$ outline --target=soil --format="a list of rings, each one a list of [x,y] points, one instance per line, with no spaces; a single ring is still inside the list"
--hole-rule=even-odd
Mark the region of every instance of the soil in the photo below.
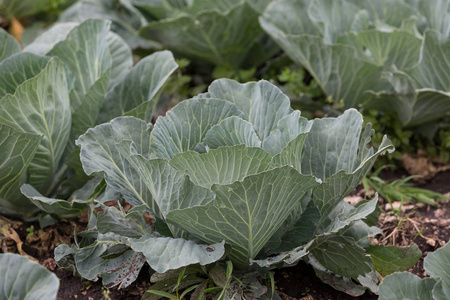
[[[100,280],[96,282],[83,281],[79,278],[73,276],[71,272],[65,271],[58,268],[53,258],[53,250],[61,243],[73,244],[73,234],[75,226],[78,232],[82,231],[86,225],[85,221],[81,216],[78,220],[70,222],[63,220],[56,224],[41,230],[37,223],[27,223],[11,222],[11,239],[2,243],[0,252],[21,252],[35,258],[44,266],[57,275],[60,280],[60,287],[57,299],[62,300],[74,299],[87,300],[112,299],[140,299],[149,287],[149,267],[143,268],[137,280],[129,287],[121,290],[104,288]],[[450,239],[450,233],[448,229],[450,225],[450,202],[441,201],[439,206],[432,206],[420,204],[410,205],[404,205],[400,217],[396,217],[389,211],[390,207],[380,198],[380,206],[386,209],[386,213],[381,214],[377,226],[383,230],[383,236],[379,237],[372,242],[376,244],[408,246],[413,242],[417,244],[423,253],[422,259],[409,270],[420,277],[427,276],[423,268],[423,258],[429,253],[445,245]],[[323,283],[316,277],[312,268],[301,261],[297,266],[275,271],[276,288],[283,300],[299,299],[304,300],[314,300],[335,299],[339,300],[356,299],[377,299],[377,296],[367,291],[364,295],[355,298],[338,291]],[[440,173],[430,181],[420,185],[424,188],[450,195],[450,170]],[[406,174],[389,172],[382,174],[382,178],[391,179],[406,176]],[[359,192],[353,193],[353,197],[363,195],[360,188]],[[6,219],[0,216],[0,223]],[[20,241],[24,242],[20,248]]]

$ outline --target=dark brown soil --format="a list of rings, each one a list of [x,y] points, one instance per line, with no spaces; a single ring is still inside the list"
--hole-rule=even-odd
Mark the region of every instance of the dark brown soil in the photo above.
[[[73,244],[73,234],[75,225],[78,232],[82,231],[86,225],[82,217],[75,222],[62,221],[41,231],[37,223],[14,223],[11,228],[16,232],[23,244],[22,248],[25,253],[38,259],[40,263],[56,274],[60,280],[60,288],[57,300],[80,299],[92,300],[109,299],[140,299],[149,287],[149,268],[144,268],[139,276],[137,281],[127,288],[122,290],[104,288],[100,280],[96,282],[88,282],[74,276],[69,272],[58,269],[53,258],[54,248],[61,243]],[[430,252],[442,247],[450,238],[450,233],[448,229],[450,225],[450,202],[440,202],[440,206],[416,205],[406,209],[399,219],[388,211],[380,216],[378,227],[382,228],[384,235],[373,242],[390,245],[407,246],[413,242],[417,244],[423,253],[422,259],[410,271],[421,277],[426,276],[423,266],[423,258]],[[276,271],[275,275],[276,287],[283,299],[321,300],[330,299],[344,300],[349,299],[377,299],[377,296],[368,291],[362,296],[355,298],[338,291],[323,283],[316,277],[312,268],[301,261],[297,266]],[[439,174],[429,182],[421,185],[421,187],[444,193],[450,193],[450,170]],[[2,252],[19,252],[16,241],[10,240],[2,245]],[[388,173],[382,174],[383,178],[400,178],[406,174]],[[380,199],[380,205],[385,208],[385,203]]]
[[[316,275],[312,267],[301,261],[299,264],[291,268],[285,268],[275,272],[276,287],[283,300],[301,299],[302,300],[348,300],[361,299],[368,300],[377,299],[378,297],[368,291],[363,295],[359,297],[352,297],[345,293],[336,290],[330,286],[322,282]]]

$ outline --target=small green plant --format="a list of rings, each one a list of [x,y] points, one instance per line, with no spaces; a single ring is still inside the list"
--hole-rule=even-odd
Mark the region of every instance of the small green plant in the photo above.
[[[104,300],[112,300],[110,295],[111,293],[109,289],[108,288],[102,287],[102,294],[104,298]]]
[[[182,281],[187,278],[187,275],[185,275],[186,267],[183,267],[180,274],[178,275],[178,279],[175,285],[172,290],[172,292],[175,292],[175,296],[170,293],[159,290],[155,290],[153,289],[146,291],[149,293],[163,297],[167,297],[167,298],[175,300],[179,300],[183,299],[185,295],[192,291],[200,285],[196,284],[198,285],[193,285],[187,288],[180,294],[180,290],[182,285]]]
[[[402,179],[398,179],[388,182],[379,177],[381,171],[390,166],[384,166],[379,168],[370,175],[362,180],[363,185],[366,192],[369,196],[371,193],[371,189],[378,193],[392,205],[392,200],[396,201],[413,203],[418,202],[431,205],[437,205],[436,200],[450,200],[450,197],[437,192],[421,188],[415,187],[409,181],[418,176],[409,176]]]
[[[31,238],[34,234],[34,226],[32,225],[30,226],[26,229],[27,233],[26,239],[27,239]]]

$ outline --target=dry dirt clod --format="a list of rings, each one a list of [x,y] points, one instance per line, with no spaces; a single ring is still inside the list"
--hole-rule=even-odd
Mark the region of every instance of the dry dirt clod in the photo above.
[[[414,180],[421,181],[427,180],[431,179],[436,176],[437,173],[445,171],[450,169],[450,165],[443,165],[436,163],[430,158],[426,156],[422,153],[418,151],[418,153],[415,157],[405,152],[402,156],[402,162],[403,166],[407,172],[411,175],[418,175],[422,177],[418,178],[414,178]]]

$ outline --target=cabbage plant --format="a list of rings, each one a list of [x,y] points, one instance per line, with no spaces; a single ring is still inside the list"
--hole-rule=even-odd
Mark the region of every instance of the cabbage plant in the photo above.
[[[449,20],[450,0],[420,0],[416,1],[400,0],[383,0],[379,1],[361,0],[281,0],[271,3],[259,20],[264,29],[296,63],[300,64],[314,77],[325,93],[337,102],[342,102],[345,108],[356,107],[375,108],[396,113],[404,127],[413,127],[431,123],[446,115],[450,107],[450,67],[447,55],[450,50],[450,25]]]
[[[154,125],[133,117],[120,117],[90,129],[76,141],[81,148],[81,161],[86,174],[103,177],[108,185],[135,207],[128,211],[104,206],[101,213],[91,213],[91,221],[86,232],[81,233],[82,241],[75,246],[61,245],[55,250],[55,258],[62,267],[74,269],[83,277],[93,281],[102,276],[105,284],[125,286],[134,280],[145,261],[158,273],[193,265],[209,265],[224,258],[230,260],[238,272],[265,270],[286,264],[293,264],[303,259],[312,265],[323,280],[353,295],[363,294],[366,286],[376,292],[378,279],[371,260],[363,248],[369,245],[369,237],[381,232],[361,221],[376,208],[376,198],[357,207],[344,203],[343,198],[352,191],[370,169],[378,156],[386,151],[393,151],[392,143],[385,137],[378,151],[368,147],[372,132],[370,124],[363,129],[362,115],[352,108],[339,117],[319,119],[309,121],[300,115],[300,111],[291,109],[289,98],[267,80],[242,84],[225,78],[212,82],[207,92],[177,105],[163,117],[158,117]],[[155,221],[149,226],[142,217],[145,212],[151,214]]]
[[[264,32],[257,21],[259,16],[271,0],[228,0],[224,1],[204,0],[175,0],[163,1],[129,0],[104,0],[100,1],[88,0],[80,0],[67,9],[59,19],[67,21],[80,21],[90,17],[101,18],[113,20],[114,29],[135,48],[157,48],[162,46],[172,51],[177,55],[191,59],[195,63],[205,66],[213,65],[232,69],[256,67],[278,52],[278,46]]]
[[[149,122],[162,85],[177,66],[171,53],[167,51],[158,52],[144,58],[133,67],[131,49],[118,35],[110,31],[110,21],[89,20],[82,23],[62,23],[54,26],[40,36],[22,51],[16,41],[4,31],[0,30],[1,49],[0,64],[0,174],[0,213],[31,218],[39,209],[64,217],[73,217],[88,206],[85,201],[90,195],[79,198],[81,194],[89,194],[95,185],[91,183],[82,190],[70,195],[75,189],[83,187],[88,178],[83,172],[74,141],[89,128],[118,116],[127,115],[138,117]],[[39,207],[34,206],[19,190],[24,183],[21,191]]]

